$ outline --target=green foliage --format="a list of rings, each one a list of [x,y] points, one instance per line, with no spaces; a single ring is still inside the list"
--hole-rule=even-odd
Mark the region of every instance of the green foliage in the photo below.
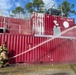
[[[28,2],[30,3],[26,4],[25,8],[29,11],[28,12],[32,13],[33,12],[33,8],[31,7],[33,7],[33,3],[32,2]]]
[[[76,6],[74,4],[70,4],[67,0],[65,0],[58,8],[62,9],[63,15],[63,16],[67,17],[70,16],[70,13],[76,14],[75,10],[72,9]]]
[[[44,5],[43,1],[41,0],[33,0],[33,2],[29,2],[29,3],[25,5],[25,7],[29,13],[36,12],[43,12],[39,9],[40,5]]]
[[[23,8],[19,6],[17,7],[13,10],[12,9],[12,13],[16,13],[14,14],[20,13],[20,12],[24,14],[25,13]]]
[[[19,6],[17,7],[13,10],[12,9],[12,13],[14,14],[15,17],[16,15],[17,14],[24,14],[25,13],[23,8]]]

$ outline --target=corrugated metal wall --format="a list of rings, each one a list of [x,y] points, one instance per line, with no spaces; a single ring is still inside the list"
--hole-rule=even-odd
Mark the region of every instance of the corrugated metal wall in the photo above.
[[[74,20],[72,19],[66,18],[55,16],[38,13],[34,13],[34,14],[29,22],[29,20],[24,20],[12,18],[5,18],[5,22],[4,20],[1,16],[0,19],[0,21],[3,23],[0,23],[0,26],[3,27],[5,26],[3,25],[6,25],[6,29],[7,27],[9,33],[0,34],[0,46],[4,40],[5,41],[7,42],[7,46],[9,51],[9,58],[22,53],[25,52],[25,53],[21,55],[11,59],[10,60],[9,62],[12,63],[17,63],[21,62],[28,63],[54,63],[59,62],[57,63],[69,62],[67,63],[74,62],[72,63],[76,62],[76,49],[75,45],[76,43],[76,39],[69,38],[70,39],[56,38],[39,46],[38,45],[45,41],[49,40],[50,39],[52,38],[45,37],[47,38],[43,37],[36,37],[30,34],[40,34],[49,35],[53,35],[53,28],[56,27],[60,27],[61,31],[61,32],[67,29],[72,27],[73,25],[74,27]],[[74,28],[69,31],[68,31],[64,34],[61,35],[63,36],[73,37],[75,38],[76,36],[76,27],[74,30]],[[31,51],[27,51],[30,49],[32,48],[32,50]],[[20,33],[22,34],[17,34]],[[26,34],[28,35],[23,35]],[[35,46],[37,45],[38,47]]]
[[[57,16],[45,14],[39,13],[33,13],[30,20],[19,19],[15,18],[4,17],[0,17],[0,27],[2,27],[6,28],[8,33],[11,33],[18,34],[18,33],[30,35],[34,34],[49,35],[53,35],[54,33],[54,28],[58,28],[59,27],[61,32],[75,25],[74,20],[75,19],[69,18],[68,18]]]
[[[22,34],[26,34],[31,35],[32,34],[32,30],[30,22],[30,20],[20,19],[7,17],[1,17],[0,15],[0,28],[6,28],[7,32],[6,30],[6,33],[18,34],[18,33]]]
[[[73,40],[69,39],[62,39],[56,38],[36,48],[21,55],[17,57],[10,59],[10,61],[8,62],[13,63],[17,63],[21,62],[28,63],[58,63],[56,62],[60,63],[67,62],[69,63],[74,62],[72,63],[76,62],[76,49],[75,44],[76,46],[76,40],[72,39]],[[5,41],[7,42],[7,46],[9,51],[9,58],[21,53],[28,50],[28,49],[32,49],[31,48],[36,46],[37,45],[38,45],[43,42],[49,39],[50,39],[52,38],[48,38],[38,37],[30,36],[15,34],[0,34],[0,46],[4,40]]]
[[[0,27],[4,27],[4,18],[0,16]]]
[[[33,13],[32,15],[31,22],[32,20],[31,24],[33,29],[33,33],[36,34],[40,34],[49,35],[53,35],[54,33],[54,27],[58,28],[59,26],[60,28],[60,30],[61,32],[73,26],[75,26],[75,23],[73,18],[70,18],[58,16],[47,14],[37,13]]]

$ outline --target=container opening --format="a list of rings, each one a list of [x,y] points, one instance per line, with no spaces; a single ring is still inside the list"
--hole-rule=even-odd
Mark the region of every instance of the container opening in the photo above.
[[[0,28],[0,33],[4,33],[4,32],[8,33],[9,31],[8,30],[4,28]]]
[[[0,29],[0,33],[3,33],[5,31],[2,29]]]

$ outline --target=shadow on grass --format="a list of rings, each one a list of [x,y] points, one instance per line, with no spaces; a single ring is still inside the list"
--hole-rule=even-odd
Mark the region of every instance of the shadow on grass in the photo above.
[[[56,74],[51,74],[54,75],[70,75],[67,73],[54,73]]]
[[[45,74],[48,75],[70,75],[67,73],[55,73],[53,74]]]
[[[7,72],[0,72],[0,75],[7,75],[9,73]]]

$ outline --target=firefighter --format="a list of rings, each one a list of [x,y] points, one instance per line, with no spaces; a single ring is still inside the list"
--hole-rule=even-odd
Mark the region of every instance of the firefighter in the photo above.
[[[1,47],[0,45],[0,60],[1,68],[5,67],[4,66],[4,65],[8,65],[8,50],[6,44],[6,42],[3,42]]]

